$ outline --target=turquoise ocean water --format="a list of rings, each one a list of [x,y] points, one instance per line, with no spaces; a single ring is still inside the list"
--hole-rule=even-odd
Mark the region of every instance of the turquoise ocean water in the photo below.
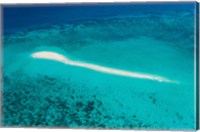
[[[194,48],[194,33],[195,11],[195,3],[157,4],[155,3],[146,7],[142,4],[122,5],[124,4],[108,5],[100,5],[80,6],[74,5],[67,7],[59,6],[55,9],[43,11],[54,7],[5,7],[4,19],[3,50],[3,107],[2,126],[60,127],[83,128],[131,129],[138,129],[193,130],[196,126],[195,99]],[[30,56],[37,51],[49,51],[58,53],[77,61],[128,71],[165,77],[176,82],[161,82],[147,79],[135,78],[100,72],[81,67],[64,64],[57,61],[41,59],[35,59]],[[56,11],[61,13],[51,13]]]

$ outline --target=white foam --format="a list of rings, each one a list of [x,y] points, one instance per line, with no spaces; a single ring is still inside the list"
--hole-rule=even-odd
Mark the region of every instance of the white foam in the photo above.
[[[170,80],[164,77],[153,75],[140,73],[129,71],[118,69],[106,67],[94,64],[87,63],[83,62],[70,60],[70,59],[66,57],[61,54],[55,52],[45,51],[39,51],[41,52],[36,52],[31,55],[34,58],[43,59],[47,59],[56,61],[69,65],[81,67],[93,70],[100,72],[103,72],[109,74],[113,74],[123,76],[135,78],[146,79],[150,80],[154,80],[160,82],[177,83],[177,81]]]

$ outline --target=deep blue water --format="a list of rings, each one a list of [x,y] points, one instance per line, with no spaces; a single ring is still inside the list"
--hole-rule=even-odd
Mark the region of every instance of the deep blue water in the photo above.
[[[186,11],[194,12],[195,7],[195,3],[193,2],[189,2],[177,3],[173,2],[173,3],[132,3],[122,4],[118,3],[114,4],[83,4],[49,5],[22,5],[16,6],[12,5],[8,6],[4,6],[3,9],[4,13],[3,14],[3,27],[5,32],[11,30],[24,28],[36,26],[47,25],[59,24],[74,23],[80,23],[80,21],[82,21],[90,19],[99,19],[107,17],[113,17],[127,15],[150,14],[148,13],[157,14],[168,13],[171,11],[176,11],[174,12],[182,11]]]

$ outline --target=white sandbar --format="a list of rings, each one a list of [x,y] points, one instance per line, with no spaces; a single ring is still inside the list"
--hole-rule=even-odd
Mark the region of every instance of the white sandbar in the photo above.
[[[118,75],[123,76],[135,78],[145,79],[158,81],[161,82],[176,83],[176,81],[173,81],[163,77],[154,75],[138,73],[136,72],[129,71],[118,69],[106,67],[94,64],[87,63],[76,61],[70,60],[70,59],[66,57],[61,54],[55,52],[45,51],[39,51],[41,52],[36,52],[31,55],[34,58],[43,59],[47,59],[57,61],[65,64],[74,66],[81,67],[93,70],[100,72],[104,72],[105,73]]]

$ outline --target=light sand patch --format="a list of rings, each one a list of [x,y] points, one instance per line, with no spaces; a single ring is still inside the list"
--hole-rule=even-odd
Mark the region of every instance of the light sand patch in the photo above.
[[[57,61],[63,63],[67,65],[78,66],[76,67],[81,67],[93,70],[104,73],[117,75],[129,77],[136,78],[144,79],[153,80],[160,82],[177,83],[177,81],[175,81],[168,79],[167,78],[155,75],[146,74],[135,72],[129,71],[118,69],[107,67],[102,66],[94,64],[88,63],[77,61],[70,60],[70,59],[66,57],[61,54],[55,52],[45,51],[39,51],[41,52],[36,52],[31,55],[33,58],[40,59],[47,59]]]

